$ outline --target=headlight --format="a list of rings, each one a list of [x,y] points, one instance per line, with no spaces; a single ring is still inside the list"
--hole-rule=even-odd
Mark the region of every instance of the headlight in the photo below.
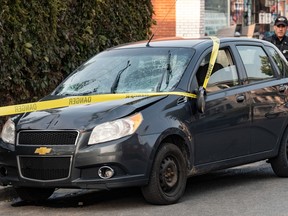
[[[141,113],[139,113],[132,116],[101,124],[96,126],[93,130],[90,136],[90,138],[88,144],[90,145],[113,140],[118,139],[125,136],[133,134],[137,129],[141,123],[143,119]]]
[[[15,126],[14,122],[10,119],[8,119],[4,125],[1,133],[1,137],[3,141],[11,144],[15,144]]]

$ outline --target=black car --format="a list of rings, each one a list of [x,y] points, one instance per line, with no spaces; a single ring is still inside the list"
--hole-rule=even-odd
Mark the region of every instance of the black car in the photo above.
[[[185,191],[187,177],[203,174],[212,171],[264,160],[270,162],[276,176],[288,177],[287,143],[288,139],[287,62],[284,57],[273,44],[262,40],[243,38],[221,38],[216,60],[213,62],[211,53],[216,44],[211,38],[191,39],[176,39],[158,40],[133,43],[112,48],[98,54],[79,67],[50,94],[41,101],[55,101],[65,98],[70,98],[70,105],[13,115],[5,124],[2,131],[0,143],[0,182],[4,185],[12,185],[23,200],[37,201],[47,199],[58,188],[109,189],[123,187],[139,186],[147,202],[155,204],[171,204],[177,202]],[[82,96],[93,97],[105,97],[97,102],[78,103]],[[119,96],[119,98],[109,99],[109,96]]]

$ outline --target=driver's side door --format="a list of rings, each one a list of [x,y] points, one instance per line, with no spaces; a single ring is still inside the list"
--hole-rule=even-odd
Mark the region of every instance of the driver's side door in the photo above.
[[[249,129],[251,121],[249,113],[250,112],[249,101],[249,95],[240,86],[240,81],[238,73],[237,66],[234,61],[229,47],[219,49],[218,56],[206,89],[205,109],[204,113],[197,113],[195,116],[195,122],[193,125],[195,149],[195,165],[197,165],[226,160],[235,158],[249,154],[250,138],[250,134]],[[199,86],[203,85],[203,77],[205,77],[207,71],[202,70],[209,61],[211,53],[209,53],[201,58],[201,62],[196,77]]]

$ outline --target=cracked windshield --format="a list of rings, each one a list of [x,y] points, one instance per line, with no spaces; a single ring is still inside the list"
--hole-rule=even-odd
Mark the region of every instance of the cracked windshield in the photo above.
[[[126,49],[102,52],[91,59],[81,66],[58,87],[53,94],[58,95],[78,95],[99,94],[116,93],[139,92],[148,92],[171,91],[179,81],[187,66],[194,52],[192,49],[182,48],[158,48],[146,47],[148,48]]]

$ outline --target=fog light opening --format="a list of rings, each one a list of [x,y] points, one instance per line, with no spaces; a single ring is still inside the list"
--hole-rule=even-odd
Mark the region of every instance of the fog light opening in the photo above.
[[[112,177],[113,177],[114,173],[114,171],[111,167],[107,166],[103,166],[99,168],[98,173],[99,177],[103,179],[108,179]]]
[[[7,176],[7,172],[8,172],[6,168],[5,167],[1,167],[0,170],[0,175],[4,177]]]

